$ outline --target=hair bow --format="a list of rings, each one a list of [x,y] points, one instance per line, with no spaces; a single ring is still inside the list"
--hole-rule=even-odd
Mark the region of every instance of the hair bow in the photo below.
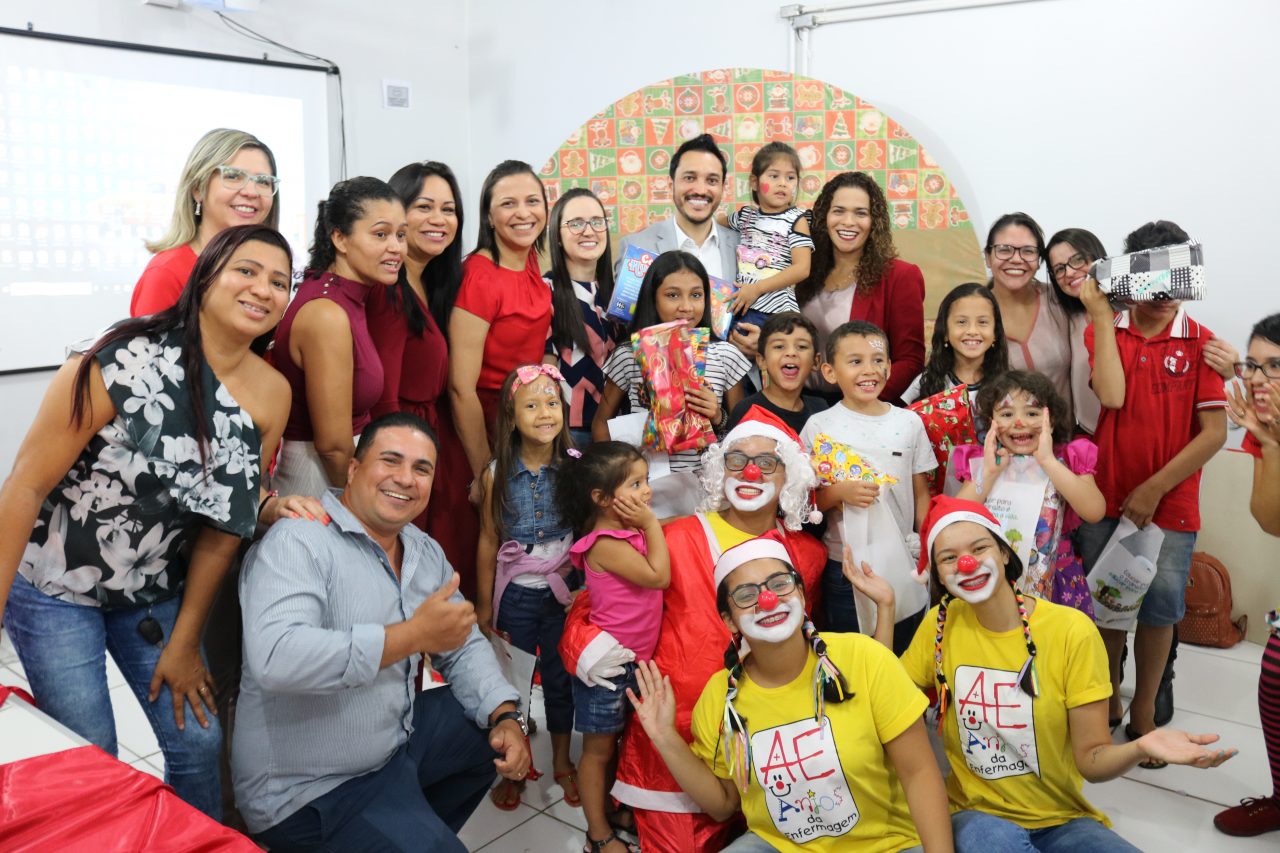
[[[515,391],[522,386],[530,384],[542,376],[547,376],[558,382],[564,382],[563,376],[556,366],[544,363],[523,365],[515,368],[516,378],[511,387],[511,393],[513,397]]]

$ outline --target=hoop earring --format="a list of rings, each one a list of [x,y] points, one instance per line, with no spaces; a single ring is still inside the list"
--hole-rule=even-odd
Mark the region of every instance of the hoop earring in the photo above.
[[[197,217],[201,216],[202,207],[200,200],[196,200],[194,213]]]

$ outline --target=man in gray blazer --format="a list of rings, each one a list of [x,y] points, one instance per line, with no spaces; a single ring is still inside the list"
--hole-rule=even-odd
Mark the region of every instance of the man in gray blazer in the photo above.
[[[727,170],[727,159],[711,136],[704,133],[683,143],[677,150],[670,164],[670,173],[674,190],[675,217],[655,223],[641,231],[621,238],[617,253],[616,276],[627,247],[633,245],[659,254],[666,251],[683,250],[699,258],[709,275],[732,281],[736,272],[736,253],[739,240],[737,232],[716,223],[713,217],[722,200]]]

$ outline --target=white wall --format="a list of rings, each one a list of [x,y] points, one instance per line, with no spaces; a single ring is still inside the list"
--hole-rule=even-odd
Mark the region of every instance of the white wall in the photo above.
[[[235,15],[236,19],[281,43],[333,60],[342,70],[345,97],[349,175],[369,174],[385,179],[408,161],[431,158],[451,163],[464,183],[470,168],[467,119],[467,3],[463,0],[432,0],[428,3],[369,0],[355,5],[345,0],[264,0],[259,13]],[[56,3],[8,0],[0,6],[0,26],[25,29],[29,21],[39,31],[261,58],[264,48],[273,60],[302,62],[289,54],[236,35],[207,10],[172,10],[143,5],[140,0],[70,0]],[[0,376],[0,396],[6,416],[0,420],[0,472],[7,473],[51,373]],[[384,78],[411,82],[413,107],[407,111],[382,108],[381,82]],[[333,179],[338,177],[336,137],[330,144]],[[331,115],[336,126],[336,83],[331,83]],[[196,140],[175,140],[185,151]]]

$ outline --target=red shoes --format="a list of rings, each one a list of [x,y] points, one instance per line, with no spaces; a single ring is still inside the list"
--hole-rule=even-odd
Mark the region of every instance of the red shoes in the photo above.
[[[1261,798],[1245,798],[1240,805],[1224,810],[1215,816],[1214,823],[1217,829],[1225,834],[1233,836],[1254,836],[1280,829],[1280,800],[1273,796]]]

